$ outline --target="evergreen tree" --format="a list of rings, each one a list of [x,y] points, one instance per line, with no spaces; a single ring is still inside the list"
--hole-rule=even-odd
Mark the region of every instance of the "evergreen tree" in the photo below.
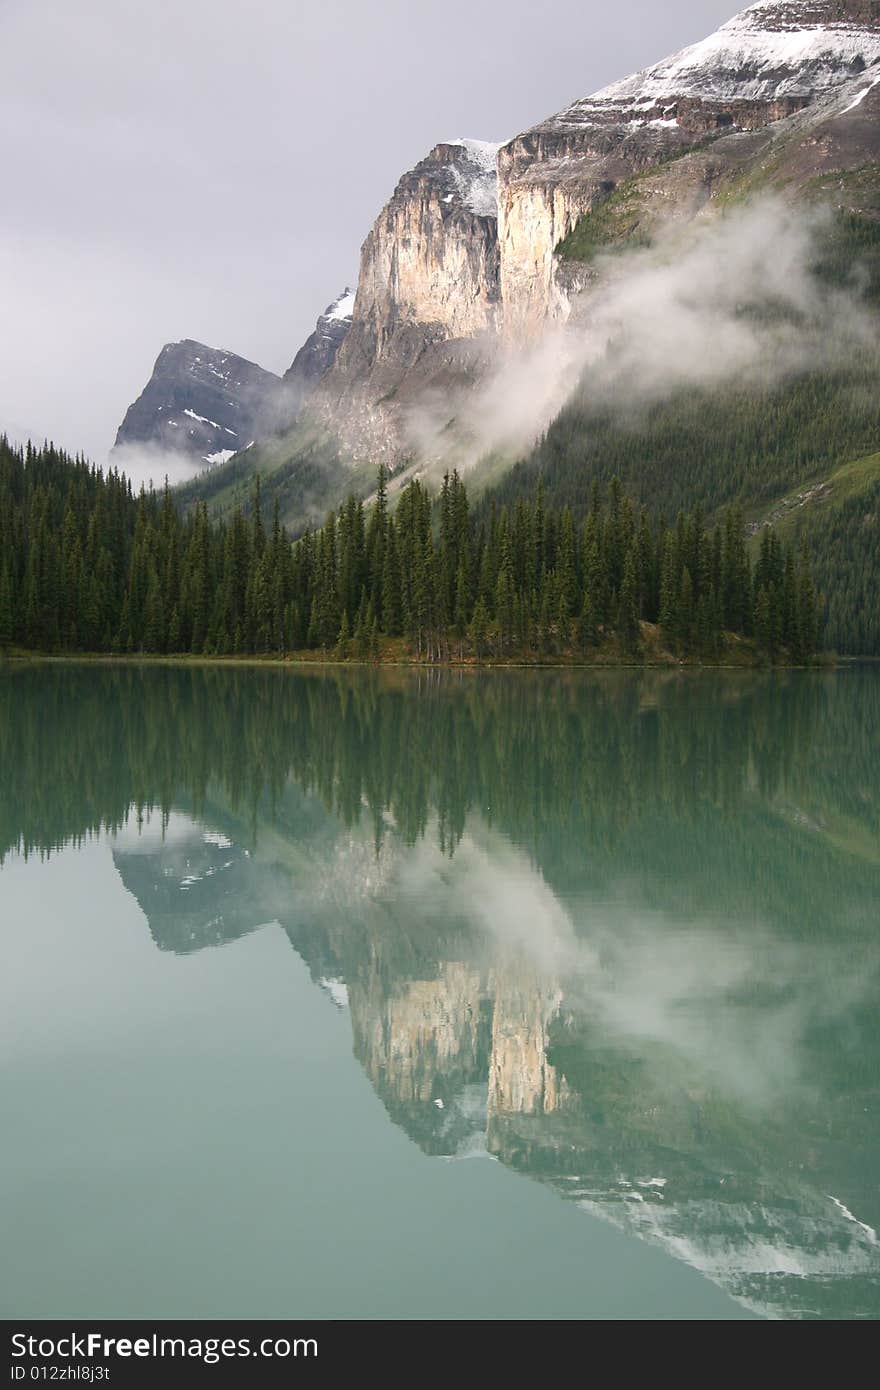
[[[489,621],[487,608],[481,594],[477,601],[471,624],[471,639],[477,659],[481,660],[486,653]]]

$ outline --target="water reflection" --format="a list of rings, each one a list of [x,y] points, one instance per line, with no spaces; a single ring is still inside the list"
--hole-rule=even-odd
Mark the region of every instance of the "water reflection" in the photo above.
[[[880,878],[880,675],[870,672],[775,677],[505,674],[455,677],[247,670],[65,667],[19,669],[0,675],[0,853],[35,854],[101,831],[111,836],[115,864],[160,949],[183,954],[222,944],[278,921],[321,988],[350,1013],[355,1053],[391,1116],[426,1152],[451,1158],[489,1157],[550,1185],[565,1199],[666,1248],[766,1316],[873,1317],[880,1311],[877,919]]]

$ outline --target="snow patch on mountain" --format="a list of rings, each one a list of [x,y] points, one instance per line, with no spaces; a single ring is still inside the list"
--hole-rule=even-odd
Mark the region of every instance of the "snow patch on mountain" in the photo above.
[[[335,320],[350,320],[353,313],[356,294],[355,290],[347,287],[341,296],[326,309],[323,317]]]
[[[856,96],[843,110],[840,114],[845,114],[859,107],[871,90],[873,90],[880,82],[880,74],[872,79]]]
[[[190,408],[184,408],[184,414],[196,421],[210,426],[215,429],[222,428],[216,422],[204,416],[198,414]]]
[[[463,205],[477,216],[497,216],[497,154],[502,144],[468,139],[456,139],[445,143],[464,150],[464,158],[452,164],[450,170],[460,199]]]

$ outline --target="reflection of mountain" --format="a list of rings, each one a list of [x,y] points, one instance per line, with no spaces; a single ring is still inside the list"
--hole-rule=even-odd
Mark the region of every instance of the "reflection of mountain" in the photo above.
[[[222,833],[205,830],[176,814],[163,834],[148,820],[145,835],[129,822],[114,838],[114,863],[126,888],[137,900],[147,918],[154,941],[159,948],[182,954],[231,941],[254,929],[253,900],[249,885],[253,876],[249,852],[238,847]]]
[[[768,1317],[870,1317],[880,1312],[877,960],[876,907],[880,885],[876,729],[880,684],[875,675],[673,682],[648,678],[489,678],[478,687],[442,680],[417,694],[393,678],[126,669],[72,673],[57,687],[54,672],[0,680],[0,843],[47,847],[102,823],[115,829],[114,859],[160,947],[182,953],[232,940],[266,922],[279,922],[318,983],[350,1010],[355,1054],[392,1118],[430,1155],[489,1156],[699,1269]],[[40,794],[41,780],[82,758],[81,794],[68,807]],[[126,808],[163,806],[167,817],[146,814],[142,834]],[[103,742],[88,741],[100,711]],[[10,699],[17,681],[30,700]]]
[[[865,1015],[866,999],[877,991],[866,954],[857,948],[827,990],[820,976],[834,960],[813,943],[716,938],[724,969],[702,968],[706,939],[695,927],[686,946],[697,959],[693,979],[683,979],[677,933],[658,917],[650,932],[628,930],[616,953],[607,941],[608,919],[595,903],[579,918],[560,904],[527,861],[491,832],[465,837],[452,861],[423,849],[416,869],[404,845],[387,843],[378,867],[368,840],[323,828],[291,849],[296,865],[288,875],[276,860],[284,845],[275,840],[270,864],[258,845],[252,855],[194,823],[184,836],[178,816],[172,843],[114,855],[129,888],[134,881],[157,944],[179,950],[231,939],[267,920],[279,919],[319,983],[350,1008],[355,1052],[391,1116],[429,1155],[489,1156],[552,1187],[563,1199],[685,1260],[760,1314],[776,1317],[871,1317],[880,1307],[880,1247],[875,1231],[880,1136],[870,1110],[877,1059],[876,1026]],[[511,880],[533,934],[528,944],[508,912],[487,928],[492,904]],[[765,964],[788,978],[781,992],[763,986],[758,974]],[[847,1054],[859,1047],[862,1068],[847,1088]],[[215,861],[242,868],[234,889]],[[723,1042],[714,1056],[703,1028],[708,1022]],[[865,984],[852,995],[854,972],[865,969]]]

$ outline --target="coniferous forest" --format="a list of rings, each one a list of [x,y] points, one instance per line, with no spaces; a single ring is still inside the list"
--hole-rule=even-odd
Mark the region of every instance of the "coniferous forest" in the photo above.
[[[128,481],[50,447],[15,450],[0,440],[0,647],[64,653],[275,655],[310,650],[339,658],[376,659],[388,652],[420,661],[643,658],[649,633],[654,647],[680,658],[718,660],[733,648],[773,661],[808,661],[819,644],[819,612],[807,552],[785,548],[771,528],[764,530],[756,563],[749,560],[742,514],[732,507],[710,532],[698,508],[667,525],[638,510],[617,481],[593,490],[584,522],[576,524],[572,510],[547,507],[540,482],[532,497],[474,518],[459,475],[447,475],[437,497],[418,479],[409,482],[393,511],[389,506],[386,471],[380,468],[375,503],[368,509],[353,495],[317,529],[291,542],[277,516],[263,517],[258,479],[249,509],[213,522],[204,504],[182,516],[170,491],[133,493]]]

